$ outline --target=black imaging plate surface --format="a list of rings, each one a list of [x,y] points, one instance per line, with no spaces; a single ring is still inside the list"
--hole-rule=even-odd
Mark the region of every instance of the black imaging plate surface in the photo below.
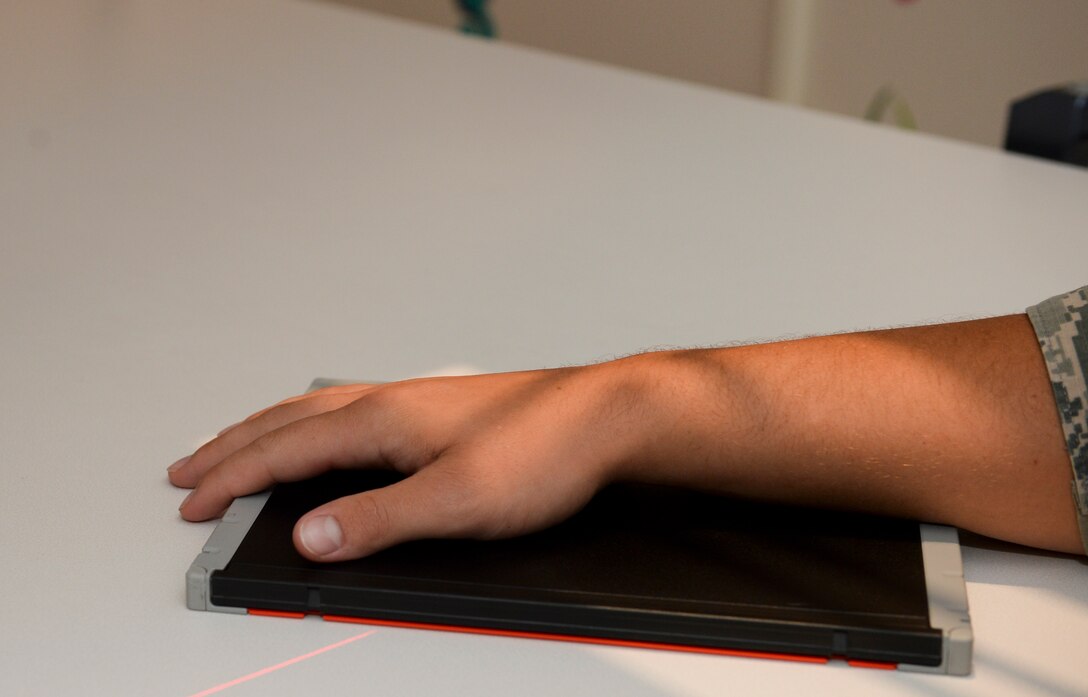
[[[605,489],[580,513],[557,527],[525,537],[498,541],[431,540],[407,543],[362,560],[321,565],[298,556],[291,543],[292,526],[303,513],[333,498],[391,483],[399,477],[385,472],[342,471],[304,482],[278,485],[230,563],[211,577],[211,601],[218,605],[648,642],[932,665],[941,663],[942,634],[930,627],[918,524],[910,521],[745,502],[672,488],[618,485]]]

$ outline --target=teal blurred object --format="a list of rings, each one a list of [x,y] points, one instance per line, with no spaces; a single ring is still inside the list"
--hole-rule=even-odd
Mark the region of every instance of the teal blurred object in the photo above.
[[[456,0],[457,4],[463,15],[463,21],[461,27],[462,32],[489,38],[496,38],[496,30],[487,8],[487,0]]]

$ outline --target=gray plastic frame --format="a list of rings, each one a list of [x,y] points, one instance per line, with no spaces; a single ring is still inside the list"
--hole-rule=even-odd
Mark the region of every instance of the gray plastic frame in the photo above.
[[[931,627],[943,633],[943,663],[935,667],[900,664],[899,669],[904,671],[962,675],[971,673],[973,634],[970,622],[961,553],[957,529],[947,526],[920,524],[920,535]],[[186,573],[186,589],[187,605],[190,609],[245,614],[247,609],[214,605],[210,600],[210,580],[213,571],[225,568],[266,503],[269,496],[268,491],[240,498],[234,501]],[[318,378],[310,386],[309,391],[332,385],[350,384],[355,381]]]
[[[270,490],[257,494],[236,499],[219,522],[200,553],[192,563],[186,573],[186,604],[189,609],[240,614],[245,614],[247,609],[214,605],[210,599],[210,581],[212,572],[226,567],[260,513],[270,494]],[[356,381],[316,378],[306,392],[333,385],[350,384]]]
[[[266,491],[255,495],[238,498],[231,505],[213,531],[201,552],[191,564],[186,574],[186,600],[188,609],[246,614],[247,609],[214,605],[210,600],[210,581],[212,572],[226,567],[267,501],[271,491]]]
[[[948,675],[970,675],[973,650],[973,631],[971,627],[958,531],[952,527],[928,524],[920,524],[920,534],[931,626],[943,632],[943,660],[939,666],[934,667],[900,664],[899,668],[905,671],[950,674]]]

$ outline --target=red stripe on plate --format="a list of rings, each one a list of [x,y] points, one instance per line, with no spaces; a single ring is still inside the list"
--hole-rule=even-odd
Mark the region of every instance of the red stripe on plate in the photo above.
[[[545,633],[460,626],[329,615],[324,615],[323,619],[330,621],[370,625],[431,630],[483,635],[535,639],[564,641],[576,643],[667,650],[694,653],[771,659],[810,663],[828,663],[829,659],[825,657],[733,649],[729,649],[614,639],[575,636]]]

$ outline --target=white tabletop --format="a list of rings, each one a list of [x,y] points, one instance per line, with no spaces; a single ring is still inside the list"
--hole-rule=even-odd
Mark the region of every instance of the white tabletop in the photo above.
[[[191,612],[184,607],[183,574],[213,526],[181,522],[175,510],[183,494],[166,483],[165,467],[221,427],[323,376],[395,379],[462,362],[493,371],[586,362],[662,345],[699,345],[1018,311],[1049,295],[1083,284],[1088,172],[389,21],[321,3],[281,0],[68,2],[0,2],[0,546],[0,693],[192,695],[361,634],[360,626]],[[689,695],[808,693],[846,695],[1088,695],[1088,567],[1082,561],[974,540],[964,552],[976,642],[973,676],[961,678],[383,628],[360,639],[222,690],[224,694]]]

